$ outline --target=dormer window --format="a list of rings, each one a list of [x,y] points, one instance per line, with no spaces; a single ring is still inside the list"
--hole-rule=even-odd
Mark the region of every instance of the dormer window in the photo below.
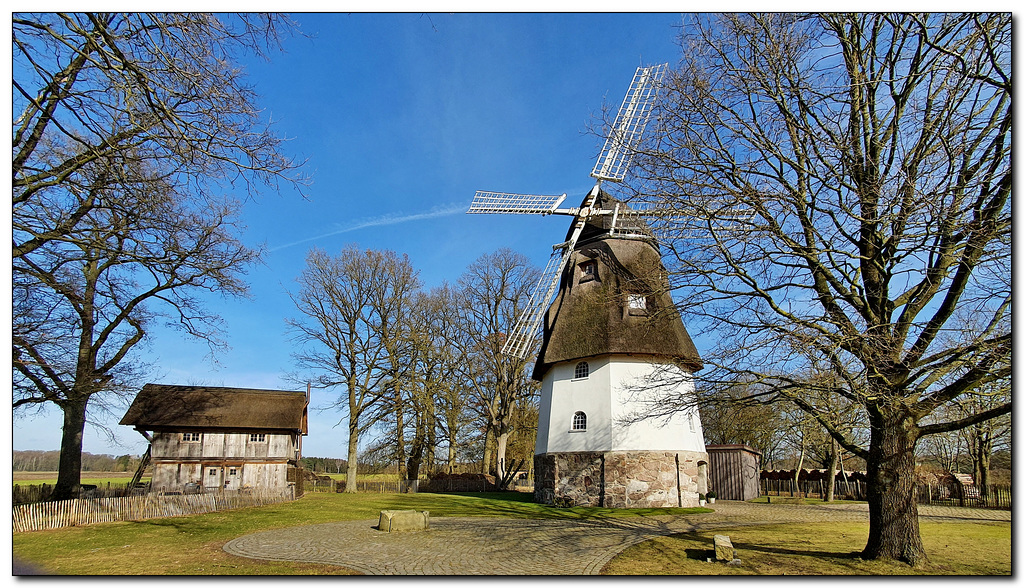
[[[579,279],[579,283],[583,283],[597,279],[597,267],[596,262],[591,260],[579,264],[580,275]]]
[[[574,379],[585,379],[589,377],[589,365],[586,361],[582,361],[576,364],[574,372]]]
[[[640,294],[628,294],[627,301],[627,312],[629,315],[640,316],[648,315],[648,300],[647,296]]]

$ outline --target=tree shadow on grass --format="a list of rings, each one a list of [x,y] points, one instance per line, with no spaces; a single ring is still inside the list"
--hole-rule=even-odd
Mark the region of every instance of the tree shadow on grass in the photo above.
[[[481,502],[471,505],[463,503],[451,506],[458,506],[451,512],[438,512],[438,516],[487,516],[521,518],[577,520],[583,522],[615,522],[619,520],[671,515],[678,516],[706,513],[713,513],[712,509],[698,508],[642,508],[620,509],[597,507],[570,507],[566,508],[535,502],[533,493],[508,491],[510,492],[456,493],[433,494],[429,496],[455,496],[481,500]],[[471,507],[472,512],[456,512]],[[417,496],[428,496],[425,492]]]
[[[766,546],[762,544],[749,543],[745,543],[733,541],[733,547],[738,551],[756,552],[777,555],[787,555],[818,558],[826,558],[836,560],[861,560],[862,552],[860,551],[847,552],[806,549],[793,549],[787,548]]]

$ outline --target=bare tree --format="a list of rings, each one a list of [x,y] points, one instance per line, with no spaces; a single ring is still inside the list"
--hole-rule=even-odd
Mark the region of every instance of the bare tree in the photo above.
[[[467,359],[465,340],[456,293],[447,283],[417,297],[413,307],[414,345],[416,352],[416,391],[412,398],[415,425],[413,440],[409,453],[408,478],[414,480],[423,461],[430,467],[434,465],[440,437],[444,439],[447,450],[446,462],[449,474],[455,462],[461,435],[467,422],[467,389],[462,379]]]
[[[315,373],[316,386],[324,388],[340,387],[342,392],[336,405],[347,413],[348,448],[346,492],[357,492],[358,437],[374,422],[363,419],[386,394],[393,393],[396,380],[394,367],[395,339],[402,337],[401,323],[403,309],[407,307],[411,296],[418,287],[418,279],[406,255],[400,256],[390,251],[360,250],[354,245],[347,247],[336,257],[314,248],[307,256],[307,266],[298,280],[301,289],[291,297],[304,318],[287,321],[301,347],[293,355],[301,371]],[[306,381],[304,376],[298,374],[294,379]]]
[[[779,456],[779,449],[786,426],[779,405],[747,401],[752,395],[744,383],[736,383],[731,386],[725,386],[713,397],[702,403],[700,407],[701,422],[705,443],[713,445],[718,444],[745,444],[761,452],[763,464],[772,464]]]
[[[505,457],[510,435],[514,428],[515,411],[519,400],[536,393],[537,386],[527,371],[528,361],[500,354],[505,338],[511,331],[528,300],[531,289],[539,278],[539,271],[524,256],[507,249],[501,249],[493,253],[482,256],[469,266],[458,282],[462,297],[463,323],[469,342],[466,380],[470,385],[473,405],[484,421],[486,437],[484,460],[484,474],[492,469],[490,461],[492,442],[497,461],[494,465],[500,478],[505,472]]]
[[[260,116],[255,97],[234,61],[244,51],[262,55],[277,44],[278,18],[239,16],[226,23],[211,15],[109,14],[14,14],[12,25],[13,55],[13,348],[15,409],[54,403],[65,413],[56,498],[75,496],[80,482],[82,436],[90,405],[102,409],[105,392],[128,392],[146,370],[133,353],[147,337],[154,318],[169,313],[172,324],[218,348],[219,319],[203,310],[198,292],[244,295],[243,271],[260,256],[239,242],[238,202],[224,195],[234,182],[244,183],[253,195],[261,185],[302,184],[293,163],[279,152],[280,142]]]
[[[279,151],[282,139],[271,132],[235,59],[245,51],[261,56],[278,46],[278,29],[292,25],[276,16],[235,15],[225,21],[211,14],[98,13],[43,14],[13,16],[13,124],[14,258],[26,255],[49,241],[69,235],[91,210],[102,205],[102,192],[113,189],[126,193],[136,187],[140,177],[123,172],[129,161],[145,161],[154,170],[153,178],[180,188],[179,197],[219,200],[223,189],[241,181],[252,195],[261,184],[275,186],[281,181],[299,187],[305,180],[294,173],[296,165]]]
[[[982,498],[987,499],[990,495],[990,474],[993,449],[1008,447],[1011,436],[1012,422],[1011,415],[1007,414],[996,418],[974,424],[960,431],[968,451],[972,467],[972,476]],[[957,408],[962,419],[1010,401],[1010,385],[1009,380],[984,386],[978,393],[958,400]]]
[[[705,354],[704,386],[741,379],[758,383],[764,395],[793,402],[814,417],[848,451],[867,460],[870,531],[863,557],[897,559],[913,564],[926,558],[920,537],[915,496],[914,448],[921,437],[971,426],[1010,412],[1010,399],[953,420],[925,422],[937,409],[1011,376],[1010,289],[1003,276],[1010,276],[1011,114],[1011,22],[1008,14],[830,14],[818,16],[774,15],[699,15],[682,28],[683,55],[678,70],[667,81],[659,117],[660,131],[640,158],[634,203],[662,213],[657,223],[688,322],[713,333],[714,348]],[[829,390],[857,406],[868,426],[869,443],[860,445],[806,397],[819,383],[805,379],[813,356],[832,372]],[[968,332],[961,330],[958,318],[968,314],[980,319]]]
[[[436,425],[446,447],[446,473],[453,473],[462,448],[466,446],[466,435],[475,416],[471,410],[472,387],[467,377],[470,358],[471,340],[470,333],[464,328],[460,294],[458,290],[447,283],[428,293],[424,301],[428,310],[423,322],[427,327],[433,359],[434,371],[428,376],[436,388],[437,420]]]

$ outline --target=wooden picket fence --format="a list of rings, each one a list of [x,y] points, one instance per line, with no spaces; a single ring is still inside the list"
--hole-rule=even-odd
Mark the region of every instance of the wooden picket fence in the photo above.
[[[81,485],[78,498],[105,498],[144,494],[149,492],[150,486],[148,482],[135,485],[127,484],[112,484],[108,482],[105,486]],[[14,484],[12,494],[12,504],[17,505],[48,501],[54,490],[55,486],[50,484],[28,485]]]
[[[261,506],[293,500],[291,488],[285,490],[281,489],[226,491],[198,494],[169,495],[151,494],[135,496],[70,500],[19,505],[13,508],[13,527],[15,532],[43,530],[108,522],[191,515],[254,506]]]

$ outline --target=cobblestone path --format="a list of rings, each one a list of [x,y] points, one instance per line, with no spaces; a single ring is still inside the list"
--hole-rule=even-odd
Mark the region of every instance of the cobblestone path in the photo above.
[[[310,562],[343,566],[365,574],[492,575],[596,575],[609,560],[625,548],[653,537],[697,530],[793,522],[867,521],[867,504],[805,505],[756,504],[721,500],[713,506],[715,513],[687,516],[594,518],[583,521],[461,517],[432,518],[427,531],[386,533],[375,530],[376,520],[346,521],[273,530],[239,537],[223,546],[229,554],[257,559]],[[1010,520],[1010,511],[919,506],[921,521],[966,522]]]

